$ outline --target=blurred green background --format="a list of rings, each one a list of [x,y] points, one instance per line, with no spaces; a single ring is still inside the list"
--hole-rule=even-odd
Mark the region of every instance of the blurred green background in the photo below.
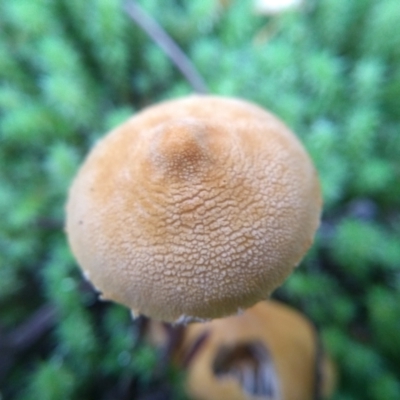
[[[193,62],[212,93],[240,97],[257,102],[282,118],[298,135],[311,154],[320,175],[324,196],[324,217],[314,245],[300,267],[274,295],[309,315],[320,329],[325,344],[337,364],[340,380],[334,399],[400,399],[400,0],[309,0],[301,9],[273,16],[256,15],[251,1],[186,0],[143,0],[138,2],[160,23]],[[153,373],[158,357],[148,346],[135,344],[139,329],[124,307],[100,302],[84,280],[68,248],[63,230],[64,208],[68,187],[82,159],[96,140],[128,116],[157,101],[194,92],[190,85],[159,47],[127,15],[120,0],[2,0],[0,8],[0,399],[39,400],[80,399],[156,399],[161,392],[173,399],[180,398],[181,372],[169,369],[160,374]]]

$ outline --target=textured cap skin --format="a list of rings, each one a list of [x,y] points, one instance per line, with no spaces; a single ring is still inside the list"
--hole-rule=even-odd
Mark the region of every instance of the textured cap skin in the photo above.
[[[214,318],[236,313],[239,308],[246,308],[267,297],[290,273],[299,262],[311,244],[320,219],[321,201],[320,189],[315,170],[305,150],[291,131],[273,115],[259,107],[246,101],[215,96],[190,96],[158,104],[146,109],[115,129],[97,143],[82,166],[70,189],[66,210],[67,214],[66,228],[70,245],[80,265],[104,297],[124,304],[134,311],[164,321]]]

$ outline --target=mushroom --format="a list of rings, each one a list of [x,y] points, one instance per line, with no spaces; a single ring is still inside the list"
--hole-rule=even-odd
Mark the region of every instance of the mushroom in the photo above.
[[[299,312],[279,302],[270,300],[261,302],[246,311],[241,315],[228,317],[201,324],[197,323],[188,325],[175,358],[179,365],[186,364],[187,375],[186,380],[186,390],[190,398],[201,400],[217,400],[221,399],[240,400],[306,400],[314,398],[322,399],[330,396],[334,390],[336,376],[332,362],[323,350],[316,330],[313,324]]]
[[[84,162],[71,186],[66,208],[66,229],[70,246],[85,274],[102,293],[103,298],[119,302],[131,308],[135,314],[143,314],[159,320],[183,322],[215,318],[233,314],[265,298],[282,283],[300,261],[310,246],[319,223],[321,208],[320,186],[312,162],[298,139],[280,120],[267,111],[252,103],[234,98],[195,95],[150,106],[115,129],[97,143]]]

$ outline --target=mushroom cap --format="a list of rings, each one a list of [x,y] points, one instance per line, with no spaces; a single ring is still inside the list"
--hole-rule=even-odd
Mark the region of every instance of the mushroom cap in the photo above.
[[[310,246],[319,223],[321,208],[320,186],[311,160],[295,135],[272,114],[249,102],[230,98],[197,95],[165,102],[148,108],[115,129],[97,143],[80,169],[70,189],[66,210],[66,229],[71,249],[85,273],[106,298],[125,304],[135,312],[166,321],[215,318],[236,313],[239,308],[247,308],[267,297],[289,275]]]
[[[197,323],[188,325],[185,330],[184,338],[181,344],[177,360],[183,358],[199,342],[199,338],[206,336],[187,367],[186,389],[190,398],[202,400],[228,399],[235,400],[245,400],[266,398],[288,400],[308,400],[315,397],[316,385],[320,385],[319,390],[324,399],[332,394],[336,381],[335,369],[329,357],[325,354],[317,354],[319,349],[317,332],[312,323],[301,313],[280,302],[270,300],[260,302],[240,315],[214,320],[204,324]],[[259,390],[269,391],[271,397],[251,392]],[[224,374],[216,371],[221,363],[226,364],[222,367]],[[248,354],[244,350],[255,345],[252,353]],[[264,347],[267,357],[260,351]],[[265,372],[261,375],[260,370]]]

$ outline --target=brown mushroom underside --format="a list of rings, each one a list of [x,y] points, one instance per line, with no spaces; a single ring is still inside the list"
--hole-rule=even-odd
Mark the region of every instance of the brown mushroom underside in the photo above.
[[[174,321],[185,316],[208,319],[233,314],[240,308],[246,308],[267,297],[289,274],[311,245],[319,220],[321,208],[320,188],[313,165],[299,141],[276,117],[257,106],[244,101],[214,96],[191,96],[150,107],[130,119],[99,141],[85,161],[71,187],[67,207],[67,233],[72,250],[82,268],[105,297],[122,303],[136,311],[160,320]]]

